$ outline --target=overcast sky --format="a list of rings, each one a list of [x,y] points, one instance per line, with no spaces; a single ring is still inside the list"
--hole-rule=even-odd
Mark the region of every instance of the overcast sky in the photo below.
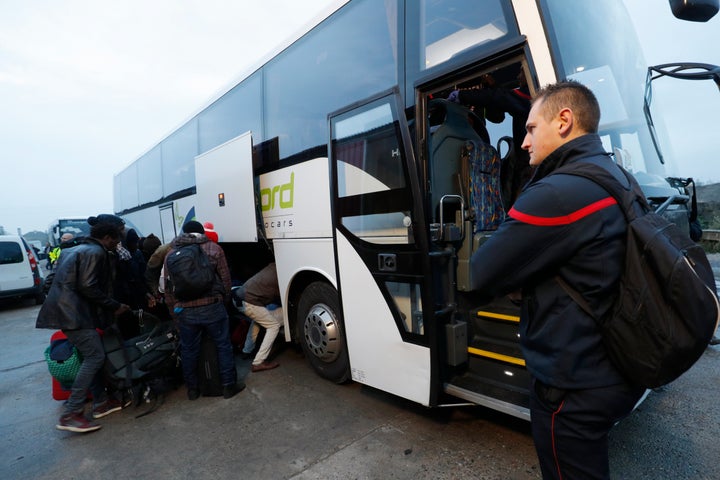
[[[336,0],[126,0],[118,3],[101,0],[0,0],[0,223],[8,232],[44,230],[53,218],[92,215],[113,210],[112,181],[114,175],[168,134],[283,40],[307,24]],[[720,94],[711,82],[683,82],[668,79],[656,87],[656,101],[667,88],[673,113],[670,131],[678,133],[671,146],[689,159],[683,175],[720,181],[720,162],[709,157],[716,155],[717,117],[720,105]],[[641,39],[646,40],[646,59],[652,64],[686,61],[720,64],[720,14],[706,24],[682,22],[672,18],[667,0],[634,0],[633,13]]]

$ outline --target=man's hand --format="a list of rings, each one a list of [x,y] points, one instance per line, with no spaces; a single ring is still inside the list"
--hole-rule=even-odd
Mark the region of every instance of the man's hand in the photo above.
[[[508,299],[514,304],[517,305],[521,305],[522,301],[522,294],[520,290],[517,290],[517,291],[507,294]]]
[[[129,306],[125,304],[121,304],[121,305],[114,313],[115,317],[119,316],[128,311],[130,311],[130,307]]]
[[[155,307],[157,303],[155,296],[154,296],[150,293],[146,293],[146,298],[148,307],[151,308]]]

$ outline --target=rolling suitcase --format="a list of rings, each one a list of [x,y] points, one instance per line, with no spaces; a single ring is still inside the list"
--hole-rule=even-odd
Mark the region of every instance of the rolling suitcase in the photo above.
[[[206,333],[202,333],[200,352],[198,362],[198,389],[203,396],[223,396],[223,386],[220,378],[219,365],[217,351],[215,344],[211,338]]]

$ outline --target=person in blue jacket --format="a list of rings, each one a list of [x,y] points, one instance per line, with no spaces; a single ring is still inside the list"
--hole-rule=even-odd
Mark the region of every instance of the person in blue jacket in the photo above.
[[[604,151],[598,132],[600,107],[592,91],[578,82],[568,81],[550,85],[539,91],[533,101],[526,124],[527,133],[522,144],[535,171],[498,230],[471,258],[473,287],[488,298],[520,292],[522,302],[520,328],[521,346],[532,381],[530,392],[531,428],[544,479],[609,479],[608,433],[616,422],[630,413],[645,391],[628,383],[610,361],[604,347],[599,326],[570,296],[561,284],[562,280],[582,295],[599,319],[611,309],[616,297],[625,254],[626,221],[620,208],[607,192],[591,180],[566,173],[580,162],[593,162],[608,170],[626,186],[627,181],[609,154]]]

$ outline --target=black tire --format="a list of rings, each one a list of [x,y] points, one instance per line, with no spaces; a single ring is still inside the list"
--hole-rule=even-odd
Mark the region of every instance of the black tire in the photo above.
[[[301,295],[298,306],[296,325],[297,338],[308,361],[317,374],[336,383],[343,383],[351,379],[348,353],[343,323],[340,317],[339,299],[336,290],[328,284],[323,282],[314,282],[307,286]]]

